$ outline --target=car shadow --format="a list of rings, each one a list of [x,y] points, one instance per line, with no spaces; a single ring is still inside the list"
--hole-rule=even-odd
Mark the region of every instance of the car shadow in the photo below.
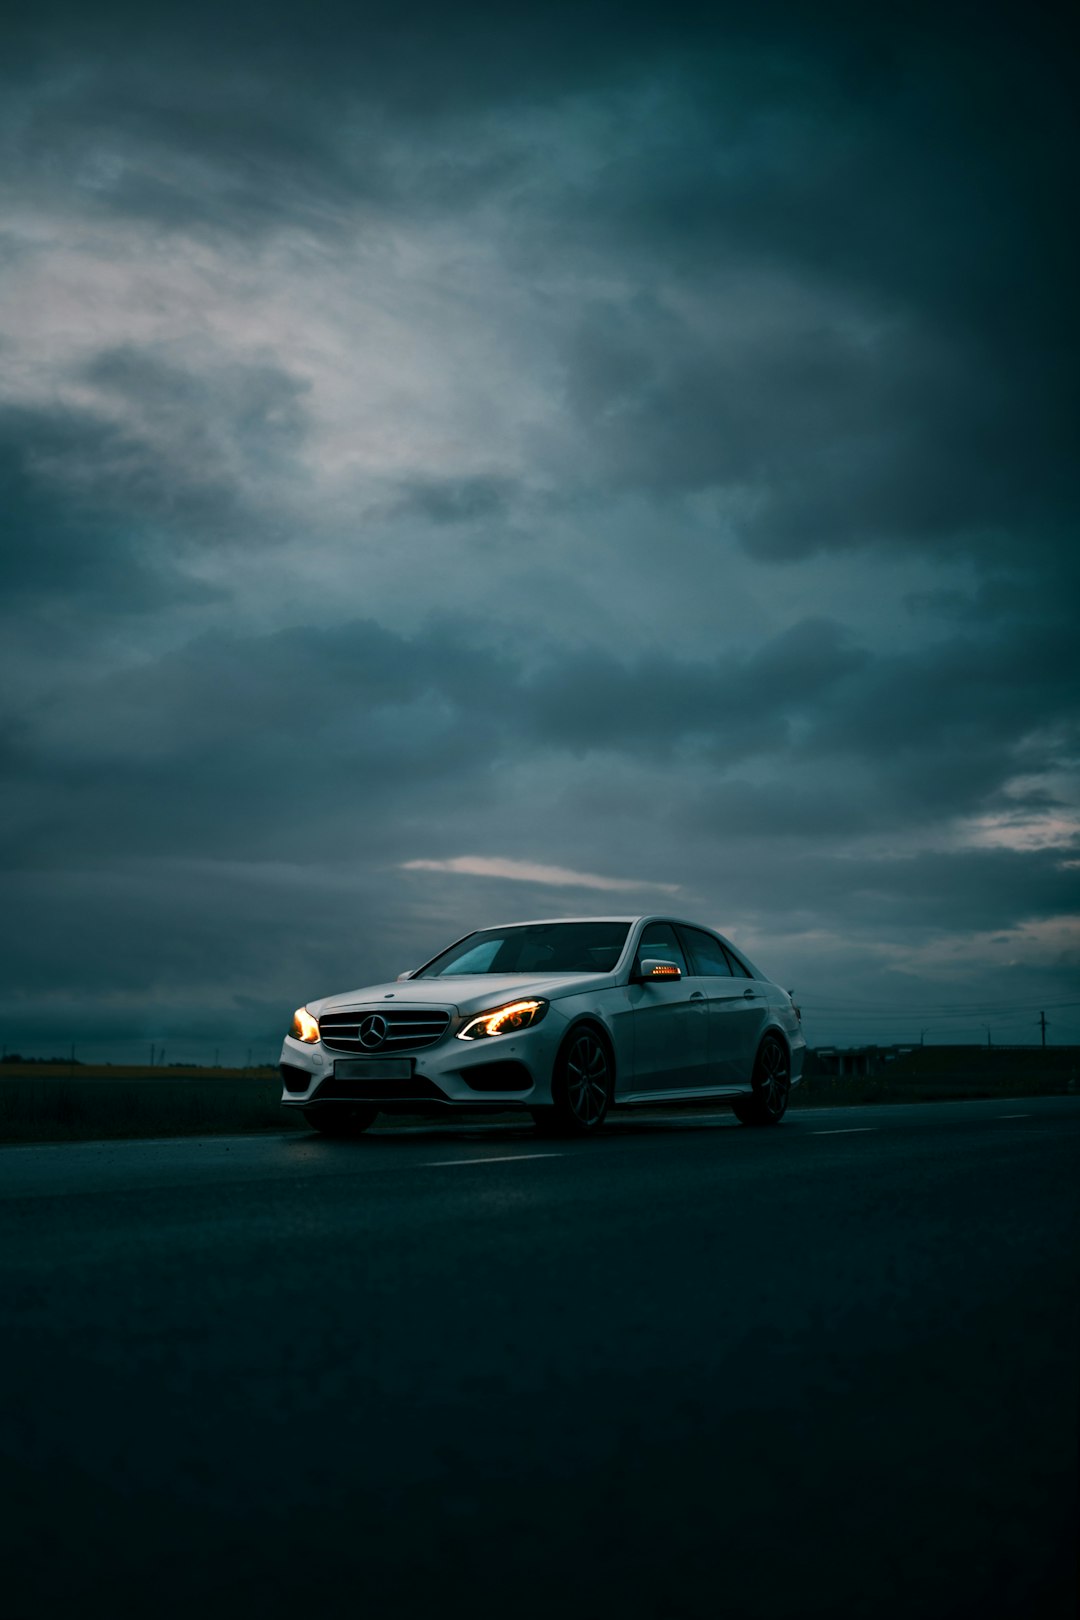
[[[721,1128],[742,1129],[729,1108],[719,1107],[709,1113],[697,1106],[682,1118],[675,1109],[665,1113],[640,1110],[621,1112],[608,1118],[602,1131],[592,1138],[560,1137],[541,1132],[528,1120],[471,1121],[418,1118],[399,1123],[389,1117],[378,1120],[369,1130],[355,1137],[330,1137],[313,1130],[291,1133],[285,1140],[297,1148],[308,1148],[313,1143],[348,1152],[385,1152],[428,1144],[502,1143],[553,1144],[560,1146],[592,1146],[633,1136],[661,1135],[676,1132],[700,1133]]]

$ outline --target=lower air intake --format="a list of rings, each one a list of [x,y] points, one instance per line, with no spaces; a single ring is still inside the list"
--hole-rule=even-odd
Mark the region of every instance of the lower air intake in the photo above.
[[[533,1082],[528,1069],[520,1063],[512,1060],[507,1060],[479,1065],[458,1071],[462,1080],[475,1092],[523,1092],[531,1089]]]
[[[301,1093],[307,1090],[312,1077],[307,1071],[289,1064],[281,1063],[279,1067],[284,1088],[289,1092]]]

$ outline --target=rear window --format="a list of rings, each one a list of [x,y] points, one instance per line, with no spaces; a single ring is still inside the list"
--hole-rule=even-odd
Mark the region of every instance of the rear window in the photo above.
[[[730,947],[724,946],[725,952],[731,965],[732,974],[737,977],[751,978],[755,976]]]

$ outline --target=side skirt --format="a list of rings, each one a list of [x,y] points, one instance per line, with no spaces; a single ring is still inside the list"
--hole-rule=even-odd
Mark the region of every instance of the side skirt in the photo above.
[[[748,1086],[724,1086],[643,1092],[636,1092],[615,1096],[612,1105],[617,1107],[676,1102],[692,1102],[739,1097],[749,1095],[752,1088]]]

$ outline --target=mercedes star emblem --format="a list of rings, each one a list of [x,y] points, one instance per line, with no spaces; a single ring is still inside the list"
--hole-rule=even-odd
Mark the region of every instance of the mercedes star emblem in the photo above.
[[[368,1049],[374,1049],[382,1045],[386,1038],[388,1026],[386,1019],[379,1015],[373,1014],[364,1018],[359,1025],[359,1040],[361,1045]]]

